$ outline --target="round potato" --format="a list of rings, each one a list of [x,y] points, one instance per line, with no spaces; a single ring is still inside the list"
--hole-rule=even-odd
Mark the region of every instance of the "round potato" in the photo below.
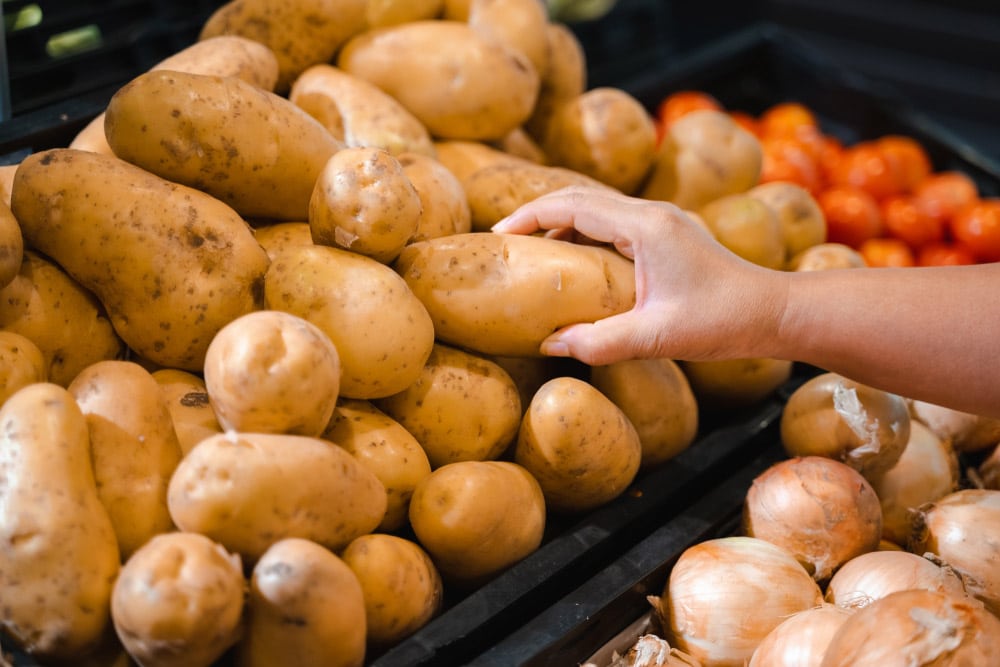
[[[560,377],[549,381],[538,390],[523,417],[513,458],[537,479],[544,495],[547,509],[559,512],[581,512],[605,504],[624,492],[639,470],[642,450],[638,433],[621,409],[589,383],[570,377]]]
[[[412,434],[396,421],[367,401],[352,399],[341,399],[334,411],[333,417],[323,434],[323,438],[339,445],[375,474],[385,487],[387,498],[387,507],[383,518],[377,529],[388,532],[401,528],[406,522],[409,503],[416,485],[432,471],[426,454]]]
[[[541,543],[545,525],[545,501],[537,481],[522,466],[506,461],[464,461],[446,465],[434,471],[417,486],[410,504],[409,519],[419,543],[429,553],[442,576],[458,586],[474,586],[490,578],[535,551]]]
[[[11,204],[11,196],[13,180],[19,165],[17,164],[8,164],[6,165],[0,165],[0,200],[9,207]]]
[[[416,230],[410,238],[409,242],[431,239],[471,231],[471,213],[465,191],[456,176],[438,160],[419,153],[405,152],[397,157],[405,175],[415,189],[420,200],[421,210]]]
[[[29,339],[22,335],[12,331],[0,330],[0,405],[22,387],[47,380],[45,359],[40,349]]]
[[[372,534],[356,538],[344,550],[341,557],[358,578],[364,595],[368,640],[377,645],[391,645],[408,636],[427,623],[441,609],[443,593],[441,578],[429,555],[416,543],[397,536],[385,534]]]
[[[786,262],[806,249],[826,242],[827,230],[825,217],[818,203],[809,191],[797,184],[790,182],[775,181],[754,186],[746,194],[763,202],[776,214],[782,229],[782,235]]]
[[[24,245],[19,223],[18,222],[7,204],[0,204],[0,289],[9,284],[19,272],[23,258],[24,250]]]
[[[271,262],[275,261],[276,257],[287,247],[304,246],[314,246],[308,222],[282,222],[262,226],[255,228],[255,236],[259,244],[265,249]]]
[[[733,252],[753,263],[773,269],[784,268],[786,254],[783,227],[774,209],[760,199],[746,194],[733,194],[716,199],[702,207],[698,213],[717,240]]]
[[[760,401],[771,395],[792,376],[793,365],[792,361],[768,358],[752,358],[746,359],[711,361],[681,361],[680,365],[686,376],[699,403],[716,408],[726,406],[730,407],[751,405]]]
[[[111,610],[116,632],[129,654],[142,665],[149,667],[176,667],[213,664],[241,635],[246,585],[239,558],[205,536],[194,533],[173,532],[153,537],[127,560],[114,587]]]
[[[467,22],[472,28],[512,49],[521,53],[526,57],[539,75],[547,70],[550,55],[547,32],[548,18],[546,5],[538,0],[471,0]]]
[[[520,396],[512,378],[498,364],[465,351],[436,343],[419,378],[400,393],[377,400],[376,404],[409,431],[422,446],[433,469],[458,461],[496,459],[507,449],[517,432],[521,415]]]
[[[844,244],[827,242],[804,249],[789,259],[785,269],[795,271],[808,271],[834,269],[861,268],[867,266],[866,262],[861,254],[856,250]]]
[[[209,436],[222,432],[222,428],[219,424],[211,405],[204,379],[192,373],[176,369],[157,369],[152,372],[153,379],[158,383],[170,413],[182,455],[186,455],[199,442]]]
[[[298,316],[279,311],[265,310],[241,316],[223,327],[213,339],[206,354],[204,377],[209,399],[219,423],[224,430],[265,433],[284,433],[318,437],[330,421],[339,393],[341,367],[337,349],[322,330]]]
[[[540,84],[538,97],[531,115],[525,123],[525,130],[540,143],[546,135],[548,124],[554,112],[564,103],[575,99],[587,90],[587,69],[586,56],[581,43],[574,32],[566,24],[549,22],[546,27],[546,38],[549,54],[546,68],[540,72]]]

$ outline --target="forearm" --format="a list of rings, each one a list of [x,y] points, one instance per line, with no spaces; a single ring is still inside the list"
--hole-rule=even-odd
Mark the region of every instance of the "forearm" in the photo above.
[[[792,273],[786,274],[787,300],[775,339],[771,356],[799,360],[891,392],[977,414],[1000,417],[1000,356],[996,345],[1000,330],[1000,264],[928,269],[870,269]]]

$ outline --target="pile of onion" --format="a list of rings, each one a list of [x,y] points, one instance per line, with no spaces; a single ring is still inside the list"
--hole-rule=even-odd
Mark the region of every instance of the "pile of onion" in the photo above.
[[[828,646],[834,635],[841,627],[853,610],[829,604],[826,604],[794,614],[785,620],[767,635],[755,651],[747,667],[820,667]]]
[[[905,551],[875,551],[861,555],[847,562],[833,576],[826,587],[825,598],[827,602],[843,608],[862,608],[895,592],[915,589],[936,591],[964,598],[968,598],[962,579],[955,571],[946,565],[940,565],[927,558]]]

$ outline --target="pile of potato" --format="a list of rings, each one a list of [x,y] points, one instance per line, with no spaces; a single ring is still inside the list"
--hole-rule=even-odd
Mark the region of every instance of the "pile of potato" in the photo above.
[[[206,21],[199,41],[121,87],[101,114],[66,147],[36,152],[5,172],[7,206],[0,207],[0,618],[7,639],[40,659],[205,666],[231,650],[241,665],[353,665],[414,632],[441,610],[443,586],[470,590],[539,547],[549,512],[581,513],[623,494],[640,470],[664,462],[691,444],[698,429],[698,401],[752,403],[788,379],[790,363],[765,359],[681,366],[670,360],[636,361],[572,373],[537,354],[540,341],[558,327],[626,311],[636,300],[632,264],[607,247],[489,233],[490,226],[528,200],[570,184],[613,189],[637,196],[672,201],[700,219],[732,251],[773,268],[807,268],[801,254],[824,244],[823,216],[805,191],[787,184],[758,185],[761,155],[757,141],[720,112],[694,113],[674,125],[660,144],[647,109],[621,89],[587,89],[584,52],[567,26],[550,21],[540,0],[231,0]]]

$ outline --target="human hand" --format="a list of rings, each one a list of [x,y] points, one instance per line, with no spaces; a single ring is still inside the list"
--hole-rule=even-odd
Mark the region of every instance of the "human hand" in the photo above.
[[[610,245],[635,262],[636,302],[632,310],[592,323],[579,323],[562,328],[542,342],[541,352],[552,356],[571,356],[591,365],[602,365],[633,358],[667,358],[681,360],[705,360],[765,356],[780,320],[785,294],[780,275],[741,259],[712,238],[711,233],[671,203],[634,198],[608,191],[574,187],[547,194],[525,205],[492,227],[493,232],[527,234],[546,229],[547,235],[561,237],[573,232]]]

